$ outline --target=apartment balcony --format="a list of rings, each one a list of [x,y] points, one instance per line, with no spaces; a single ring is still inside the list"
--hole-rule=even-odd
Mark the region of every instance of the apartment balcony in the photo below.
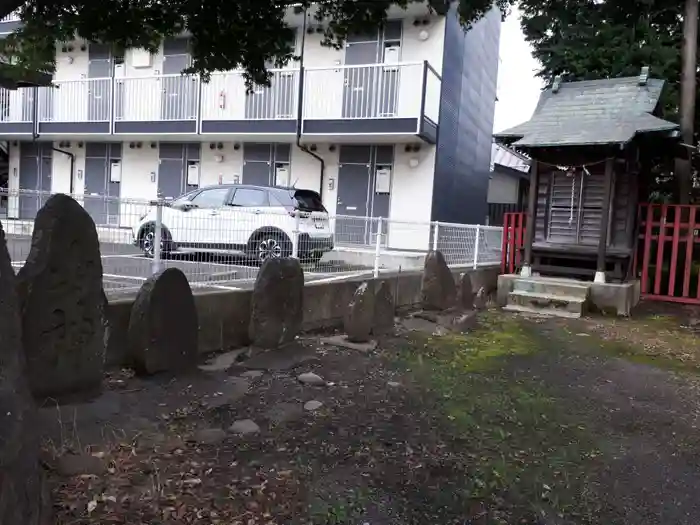
[[[21,25],[20,17],[18,12],[14,12],[0,19],[0,35],[5,35],[11,33],[20,27]]]
[[[171,75],[131,78],[101,78],[55,81],[53,86],[12,91],[0,90],[0,137],[7,138],[37,133],[48,140],[71,135],[88,140],[94,136],[112,135],[122,137],[152,135],[176,135],[185,139],[203,135],[211,138],[255,135],[262,139],[289,139],[297,134],[300,101],[302,105],[301,133],[310,139],[321,141],[383,136],[394,140],[401,136],[420,137],[429,142],[435,142],[438,124],[441,82],[439,75],[426,63],[409,63],[308,68],[303,71],[303,87],[300,98],[300,69],[273,70],[270,86],[257,86],[248,94],[242,72],[213,73],[209,82],[201,82],[198,76]]]
[[[341,66],[322,68],[308,68],[305,72],[302,134],[306,136],[342,137],[346,136],[417,135],[432,143],[436,140],[439,115],[441,78],[428,63],[405,63],[401,64],[377,64],[353,66]]]

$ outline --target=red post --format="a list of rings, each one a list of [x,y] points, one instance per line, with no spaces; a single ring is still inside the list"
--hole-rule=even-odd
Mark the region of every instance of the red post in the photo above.
[[[652,232],[653,214],[653,205],[647,204],[647,209],[645,225],[645,232],[643,240],[643,252],[641,293],[644,294],[648,292],[647,288],[648,282],[648,271],[650,255],[651,236]]]
[[[654,295],[661,295],[661,284],[663,265],[663,255],[664,249],[666,224],[668,205],[664,204],[661,207],[661,216],[659,222],[659,232],[657,237],[658,241],[657,249],[656,264],[654,283]]]

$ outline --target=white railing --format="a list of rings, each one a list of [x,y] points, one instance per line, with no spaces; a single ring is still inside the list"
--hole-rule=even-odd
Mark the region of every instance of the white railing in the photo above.
[[[33,90],[24,89],[10,90],[4,88],[0,88],[0,122],[13,123],[23,123],[32,122],[33,116]]]
[[[421,107],[423,63],[400,63],[398,64],[376,64],[352,66],[340,66],[306,69],[304,84],[304,119],[362,119],[419,117]]]
[[[248,211],[244,208],[193,208],[186,211],[176,211],[164,201],[117,198],[104,195],[80,194],[73,196],[93,218],[100,239],[105,288],[109,292],[138,289],[153,272],[166,266],[176,266],[184,271],[193,287],[234,288],[252,285],[263,251],[299,258],[304,266],[307,282],[359,275],[376,276],[390,272],[422,269],[425,255],[430,250],[440,250],[452,267],[475,268],[500,264],[502,228],[479,225],[400,221],[382,218],[290,213],[284,209],[270,208],[265,211]],[[0,220],[8,237],[8,247],[15,268],[21,267],[27,257],[36,214],[50,197],[51,193],[23,190],[0,190]],[[158,231],[165,242],[157,248],[151,242]],[[276,233],[265,236],[255,234],[272,228]]]
[[[432,121],[433,123],[438,124],[440,107],[441,93],[441,78],[436,74],[432,68],[427,67],[426,87],[424,95],[425,99],[424,116]]]
[[[114,87],[115,121],[153,121],[196,120],[198,111],[200,82],[198,76],[174,74],[135,78],[115,78]]]
[[[19,12],[16,11],[0,19],[0,23],[15,22],[20,21],[20,19]]]
[[[43,87],[38,89],[38,122],[110,122],[111,115],[112,80],[108,78],[96,78],[77,80],[53,81],[53,87]]]
[[[297,119],[299,70],[295,69],[277,69],[271,71],[270,86],[254,86],[252,93],[247,92],[242,72],[229,72],[212,74],[210,82],[202,84],[202,120],[274,120]]]
[[[54,81],[53,86],[12,91],[0,88],[0,122],[32,122],[33,96],[38,93],[38,122],[109,122],[113,117],[115,121],[165,121],[202,120],[296,120],[298,112],[299,69],[277,69],[271,71],[271,86],[256,86],[248,94],[242,72],[214,73],[208,83],[201,82],[198,76],[177,74],[142,77],[100,78]],[[425,96],[425,116],[438,123],[441,79],[428,67],[427,83],[423,94],[424,63],[401,63],[330,67],[305,69],[303,119],[370,119],[419,118]]]

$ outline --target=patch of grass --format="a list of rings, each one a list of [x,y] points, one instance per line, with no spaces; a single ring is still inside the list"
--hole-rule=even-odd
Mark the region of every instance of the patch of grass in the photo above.
[[[668,315],[655,315],[637,319],[622,319],[589,321],[589,331],[593,333],[602,352],[609,355],[626,359],[637,363],[649,365],[669,370],[700,373],[700,337],[688,329],[681,327],[678,319]]]
[[[533,523],[536,516],[559,515],[583,523],[595,522],[600,509],[597,499],[590,491],[590,477],[602,453],[596,448],[593,434],[565,407],[548,393],[546,386],[531,380],[523,380],[515,371],[526,358],[540,352],[541,343],[533,333],[515,318],[491,315],[485,318],[478,330],[468,335],[416,338],[402,357],[404,366],[408,367],[419,385],[432,393],[445,417],[445,429],[451,439],[458,441],[468,477],[464,479],[460,496],[465,502],[478,500],[486,503],[495,523]]]

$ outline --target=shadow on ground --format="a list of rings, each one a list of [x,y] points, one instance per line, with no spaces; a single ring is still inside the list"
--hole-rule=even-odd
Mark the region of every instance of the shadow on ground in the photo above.
[[[237,362],[230,368],[198,373],[186,378],[141,380],[121,371],[108,377],[105,395],[89,405],[43,408],[42,415],[49,436],[46,448],[60,524],[122,523],[205,524],[452,524],[700,524],[697,424],[700,404],[695,362],[700,363],[700,348],[688,317],[679,319],[674,312],[627,321],[585,320],[566,322],[485,312],[478,329],[469,334],[434,335],[430,330],[409,332],[381,341],[377,352],[357,353],[322,345],[316,337],[305,338],[287,354]],[[647,329],[655,335],[655,344],[645,346]],[[682,345],[682,353],[666,351]]]

